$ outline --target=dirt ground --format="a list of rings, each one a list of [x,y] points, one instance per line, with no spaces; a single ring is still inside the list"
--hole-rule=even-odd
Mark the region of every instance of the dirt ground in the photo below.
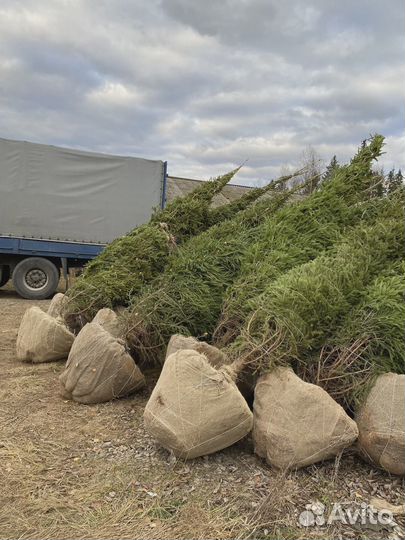
[[[148,388],[131,398],[93,406],[80,405],[60,399],[58,377],[63,368],[63,362],[34,365],[19,363],[15,357],[15,341],[22,314],[33,302],[21,299],[10,289],[0,290],[0,481],[0,539],[112,539],[153,538],[170,539],[287,538],[401,538],[404,518],[396,518],[399,527],[365,524],[348,525],[340,522],[306,527],[299,524],[299,515],[311,503],[324,503],[326,517],[336,502],[360,506],[375,496],[400,505],[404,501],[403,481],[376,470],[362,462],[352,450],[338,460],[287,474],[276,472],[254,455],[251,440],[247,439],[224,451],[188,462],[179,461],[155,444],[143,429],[142,413],[157,374],[147,372]],[[46,309],[49,301],[41,301],[34,304]]]

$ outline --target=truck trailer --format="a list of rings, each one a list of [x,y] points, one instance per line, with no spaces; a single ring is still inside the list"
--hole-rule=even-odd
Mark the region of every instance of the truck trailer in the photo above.
[[[165,206],[167,179],[167,162],[133,157],[102,154],[22,141],[0,139],[0,287],[5,285],[11,277],[15,289],[23,298],[42,299],[52,296],[58,286],[61,270],[66,280],[70,268],[79,268],[100,253],[106,244],[128,232],[135,227],[148,221],[154,208]]]

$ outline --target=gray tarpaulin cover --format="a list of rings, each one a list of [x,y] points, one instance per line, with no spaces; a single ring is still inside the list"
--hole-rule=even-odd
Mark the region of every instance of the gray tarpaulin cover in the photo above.
[[[106,243],[126,233],[134,227],[147,221],[153,208],[161,204],[164,162],[136,158],[98,154],[32,143],[0,139],[0,235],[70,241]]]

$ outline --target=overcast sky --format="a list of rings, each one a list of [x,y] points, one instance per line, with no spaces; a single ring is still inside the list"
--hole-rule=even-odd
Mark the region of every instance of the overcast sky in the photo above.
[[[348,159],[361,141],[371,133],[380,132],[388,138],[384,166],[405,167],[404,104],[405,82],[405,8],[402,0],[167,0],[0,0],[0,137],[28,140],[83,149],[169,160],[169,174],[205,178],[221,173],[248,159],[238,178],[240,183],[259,183],[278,174],[282,166],[295,166],[306,145],[312,145],[327,163],[335,153],[340,161]]]

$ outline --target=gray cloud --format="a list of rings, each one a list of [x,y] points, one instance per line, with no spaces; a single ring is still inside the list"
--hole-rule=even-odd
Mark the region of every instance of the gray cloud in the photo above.
[[[334,153],[342,161],[348,159],[362,139],[375,132],[387,135],[387,153],[381,162],[387,167],[405,167],[404,106],[404,11],[401,0],[391,0],[389,8],[375,0],[350,1],[312,0],[307,1],[239,0],[192,2],[188,0],[116,0],[78,0],[73,3],[60,0],[3,0],[0,7],[0,92],[1,136],[117,153],[125,153],[168,160],[171,174],[207,178],[249,159],[239,176],[239,181],[257,183],[277,174],[282,166],[296,166],[305,146],[311,144],[327,162]]]

